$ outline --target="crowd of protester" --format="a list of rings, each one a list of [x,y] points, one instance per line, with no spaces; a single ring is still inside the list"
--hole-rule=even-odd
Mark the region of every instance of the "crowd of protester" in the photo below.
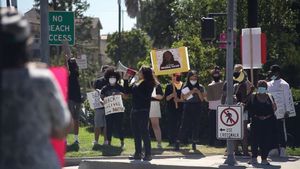
[[[17,168],[18,164],[25,168],[59,168],[59,164],[55,159],[55,155],[49,141],[50,137],[62,138],[68,128],[71,114],[74,133],[74,144],[79,144],[79,114],[82,104],[78,66],[74,57],[66,57],[66,65],[69,69],[68,106],[64,101],[52,74],[48,70],[46,65],[29,64],[27,48],[30,38],[28,23],[15,11],[11,9],[1,9],[1,37],[8,39],[1,41],[1,57],[3,56],[1,63],[1,97],[6,98],[1,101],[1,119],[13,119],[14,123],[2,120],[1,127],[1,151],[2,157],[0,161],[1,168]],[[113,134],[117,134],[120,140],[120,147],[125,148],[123,127],[124,109],[112,114],[106,114],[103,101],[108,97],[120,95],[122,101],[132,95],[131,99],[132,105],[130,115],[130,122],[134,139],[135,151],[131,159],[148,161],[152,160],[150,130],[152,126],[157,143],[157,148],[162,149],[162,134],[159,121],[162,116],[166,117],[165,123],[169,145],[174,147],[174,150],[179,150],[182,144],[192,143],[192,149],[197,150],[196,146],[203,128],[200,128],[201,114],[208,113],[209,119],[209,144],[214,146],[216,142],[216,115],[217,105],[226,104],[226,82],[222,81],[221,68],[217,66],[211,70],[212,83],[208,84],[208,88],[222,84],[217,98],[207,99],[210,97],[204,85],[200,83],[199,71],[191,70],[186,73],[175,73],[169,75],[170,81],[166,86],[160,83],[150,67],[143,66],[133,75],[118,72],[113,66],[104,66],[101,70],[103,76],[94,82],[94,89],[99,93],[101,106],[95,110],[94,128],[95,136],[93,144],[98,145],[99,136],[102,132],[104,136],[104,145],[110,146]],[[282,89],[289,90],[289,85],[281,77],[280,67],[276,65],[271,66],[269,79],[260,79],[256,86],[248,80],[248,76],[242,65],[235,65],[233,79],[235,83],[234,88],[234,104],[242,105],[244,109],[243,120],[244,124],[243,128],[244,136],[242,141],[236,141],[235,154],[252,157],[250,163],[257,164],[258,148],[262,159],[262,164],[269,164],[267,157],[272,149],[279,150],[279,156],[285,156],[286,141],[283,126],[284,121],[275,117],[276,106],[272,93]],[[209,112],[203,111],[207,101],[209,105]],[[250,135],[247,129],[247,123],[251,123]],[[166,102],[165,107],[160,107],[162,99]],[[248,141],[250,139],[251,155],[248,150]],[[242,154],[239,150],[240,142],[242,146]],[[30,164],[25,159],[31,159]],[[160,113],[165,109],[165,114]],[[14,163],[10,163],[13,159]]]

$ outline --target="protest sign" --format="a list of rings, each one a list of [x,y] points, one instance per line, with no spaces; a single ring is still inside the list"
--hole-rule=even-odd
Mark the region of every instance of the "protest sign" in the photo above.
[[[120,95],[112,95],[114,96],[109,96],[104,98],[105,115],[107,115],[115,113],[123,112],[125,111],[125,107],[123,105],[122,96]]]
[[[102,108],[103,106],[103,104],[101,102],[100,91],[95,91],[87,93],[87,97],[89,104],[92,110],[93,109]]]
[[[160,50],[152,50],[151,53],[151,58],[152,66],[156,75],[172,74],[174,73],[185,72],[189,71],[190,68],[188,55],[187,48],[185,47],[181,47],[179,48]]]

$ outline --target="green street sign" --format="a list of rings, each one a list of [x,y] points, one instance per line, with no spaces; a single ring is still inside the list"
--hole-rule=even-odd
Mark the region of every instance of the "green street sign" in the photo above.
[[[69,44],[70,45],[74,45],[75,41],[75,37],[74,16],[74,12],[58,11],[53,11],[49,12],[49,44],[52,45],[62,45],[66,40]]]

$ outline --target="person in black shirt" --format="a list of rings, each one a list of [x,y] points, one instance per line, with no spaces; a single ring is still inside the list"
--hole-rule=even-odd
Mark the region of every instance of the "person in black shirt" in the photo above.
[[[67,60],[67,62],[69,70],[69,74],[68,93],[68,103],[70,111],[72,115],[74,126],[74,140],[75,138],[74,144],[78,144],[79,143],[78,139],[79,129],[79,120],[81,105],[82,102],[81,95],[79,80],[79,70],[78,66],[76,62],[76,59],[72,57]]]
[[[108,69],[105,73],[104,77],[105,77],[106,80],[107,78],[109,83],[102,88],[101,93],[101,97],[103,100],[106,96],[107,97],[115,95],[120,95],[123,97],[125,97],[124,93],[124,89],[120,84],[119,86],[118,82],[120,79],[120,74],[114,71],[114,69]],[[107,135],[108,145],[111,145],[111,141],[113,129],[115,128],[117,131],[118,132],[121,143],[121,148],[124,148],[124,139],[123,130],[122,128],[124,111],[120,112],[118,112],[110,114],[106,114],[105,119],[106,119],[107,131]]]
[[[155,81],[151,69],[147,67],[142,67],[138,73],[139,80],[130,87],[128,81],[130,75],[126,74],[124,76],[124,85],[125,93],[132,93],[132,102],[131,121],[131,125],[134,138],[135,146],[135,152],[133,156],[129,159],[140,160],[142,157],[142,139],[144,143],[145,155],[143,159],[144,161],[148,161],[152,160],[151,153],[151,144],[148,125],[149,117],[149,113],[151,100],[151,96],[153,89],[155,85]]]
[[[251,140],[252,159],[248,162],[252,164],[257,164],[258,148],[259,147],[261,154],[261,160],[262,158],[261,164],[268,165],[267,157],[269,152],[272,148],[276,147],[276,132],[277,134],[276,127],[276,118],[274,114],[276,107],[273,97],[267,91],[268,86],[266,81],[260,80],[258,83],[258,89],[256,94],[252,94],[249,100],[246,105],[246,107],[249,111],[252,120],[251,127],[250,136]]]
[[[166,102],[166,108],[167,130],[169,135],[168,138],[169,144],[170,146],[174,145],[177,139],[178,132],[181,124],[182,115],[183,107],[181,96],[181,90],[183,86],[183,84],[181,81],[181,77],[180,73],[176,73],[171,75],[171,82],[167,85],[165,90]]]
[[[182,90],[181,98],[185,99],[184,100],[182,123],[180,129],[178,137],[178,140],[176,141],[175,150],[179,150],[180,141],[182,141],[187,138],[187,133],[189,133],[189,131],[192,131],[192,149],[196,151],[196,140],[198,139],[199,133],[199,121],[201,116],[203,103],[206,101],[206,93],[205,89],[198,81],[198,76],[197,71],[193,70],[191,70],[190,72],[189,70],[187,77],[187,81],[184,86]]]

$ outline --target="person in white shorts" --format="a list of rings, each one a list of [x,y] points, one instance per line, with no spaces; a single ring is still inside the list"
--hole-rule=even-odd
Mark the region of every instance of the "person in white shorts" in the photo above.
[[[152,91],[151,102],[150,111],[149,116],[152,128],[154,132],[157,142],[157,148],[162,148],[161,143],[161,131],[159,123],[159,120],[161,117],[160,100],[162,100],[164,95],[163,92],[162,88],[157,79],[156,77],[155,80],[156,80],[158,85],[155,86],[153,92]]]

